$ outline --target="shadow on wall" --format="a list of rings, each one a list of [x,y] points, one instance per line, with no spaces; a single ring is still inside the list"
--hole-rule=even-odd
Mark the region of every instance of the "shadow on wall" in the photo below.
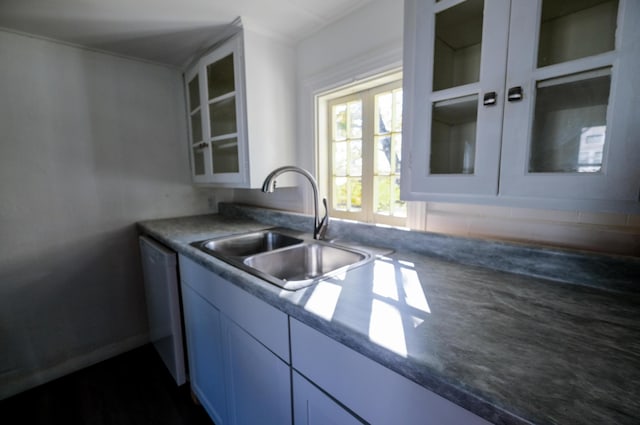
[[[67,241],[46,241],[35,251],[18,253],[15,257],[4,259],[0,272],[0,337],[2,348],[0,358],[0,399],[85,366],[83,356],[100,360],[114,353],[99,354],[104,349],[119,351],[113,345],[133,338],[145,342],[148,331],[136,227],[132,225]],[[123,351],[134,347],[121,347]]]

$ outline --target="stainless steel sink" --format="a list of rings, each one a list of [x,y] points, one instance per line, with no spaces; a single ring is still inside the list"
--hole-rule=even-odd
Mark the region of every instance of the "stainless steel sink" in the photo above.
[[[193,245],[205,252],[241,269],[264,279],[284,289],[294,290],[309,286],[318,281],[363,264],[372,258],[371,254],[360,250],[338,246],[328,242],[294,237],[274,230],[265,230],[246,234],[236,235],[194,243]]]
[[[302,243],[304,241],[272,230],[266,230],[239,235],[235,235],[203,242],[201,247],[204,251],[222,256],[231,257],[244,257],[293,245]]]
[[[301,244],[274,251],[248,257],[244,260],[244,264],[267,276],[267,280],[271,281],[282,287],[289,289],[296,289],[310,285],[318,280],[332,276],[350,267],[354,267],[365,262],[370,258],[368,254],[316,241]]]

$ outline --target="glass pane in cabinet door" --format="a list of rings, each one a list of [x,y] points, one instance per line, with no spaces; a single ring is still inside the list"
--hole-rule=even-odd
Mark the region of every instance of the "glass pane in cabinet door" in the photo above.
[[[233,54],[227,56],[207,66],[207,76],[208,96],[210,100],[222,95],[233,92],[235,89],[234,73]]]
[[[231,138],[227,139],[219,140],[212,143],[212,156],[213,172],[214,174],[227,173],[235,173],[239,172],[239,164],[238,143],[236,138]]]
[[[431,142],[430,170],[431,174],[473,174],[475,169],[476,131],[477,122],[478,98],[477,94],[459,98],[451,99],[434,103],[432,113]]]
[[[189,100],[189,111],[193,111],[200,106],[199,82],[197,74],[188,84]]]
[[[202,141],[202,124],[200,110],[191,115],[192,142],[193,143],[197,143]]]
[[[484,0],[469,0],[436,14],[433,87],[434,91],[450,88],[479,81],[482,35]]]
[[[536,102],[529,161],[529,172],[579,172],[589,173],[601,171],[605,144],[606,118],[610,87],[610,68],[599,70],[537,82]]]
[[[197,175],[205,175],[205,156],[203,150],[200,148],[193,148],[194,174]]]
[[[235,133],[237,132],[236,119],[236,109],[235,98],[231,97],[220,101],[211,103],[209,106],[209,110],[211,130],[211,136],[213,137]]]
[[[594,55],[615,49],[615,36],[617,24],[618,6],[618,0],[544,0],[542,10],[538,54],[538,67],[541,67]]]

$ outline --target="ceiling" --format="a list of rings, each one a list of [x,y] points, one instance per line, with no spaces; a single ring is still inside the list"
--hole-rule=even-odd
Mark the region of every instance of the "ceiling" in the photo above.
[[[0,0],[0,27],[46,37],[93,48],[175,66],[183,66],[195,52],[215,41],[228,25],[239,16],[258,30],[279,36],[295,43],[372,0]]]

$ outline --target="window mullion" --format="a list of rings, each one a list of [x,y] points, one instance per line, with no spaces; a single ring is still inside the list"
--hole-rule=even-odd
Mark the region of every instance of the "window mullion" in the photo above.
[[[363,104],[363,137],[362,141],[363,159],[362,179],[363,185],[363,197],[362,201],[363,205],[363,210],[367,222],[373,222],[373,208],[374,202],[373,198],[374,178],[374,153],[375,147],[374,143],[375,115],[373,97],[370,89],[362,94]]]

